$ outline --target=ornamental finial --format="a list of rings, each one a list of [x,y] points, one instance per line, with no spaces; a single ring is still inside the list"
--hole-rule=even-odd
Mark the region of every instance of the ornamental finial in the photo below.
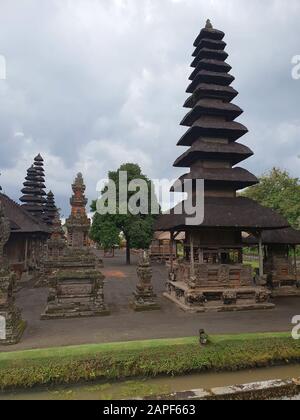
[[[208,20],[207,18],[206,27],[204,28],[209,29],[213,29],[213,26],[209,18]]]

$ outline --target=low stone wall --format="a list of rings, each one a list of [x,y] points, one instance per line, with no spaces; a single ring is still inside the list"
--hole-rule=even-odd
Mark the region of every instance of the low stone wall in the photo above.
[[[145,400],[191,400],[261,400],[280,399],[289,397],[290,398],[300,394],[300,378],[297,379],[285,380],[274,380],[241,385],[237,385],[226,387],[213,388],[208,390],[202,389],[193,390],[174,393],[169,395],[165,395],[154,397],[145,398]]]

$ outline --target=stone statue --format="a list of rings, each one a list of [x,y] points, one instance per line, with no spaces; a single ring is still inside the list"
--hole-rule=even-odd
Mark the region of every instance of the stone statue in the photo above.
[[[143,251],[139,263],[137,270],[137,274],[139,281],[136,288],[134,295],[133,307],[135,311],[141,311],[158,310],[161,308],[157,302],[157,297],[153,290],[152,281],[152,277],[153,273],[151,267],[149,254],[147,251]]]

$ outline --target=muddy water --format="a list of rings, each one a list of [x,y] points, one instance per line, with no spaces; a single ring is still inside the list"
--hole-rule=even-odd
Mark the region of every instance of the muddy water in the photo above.
[[[286,379],[300,377],[300,365],[292,365],[294,366],[278,367],[238,372],[226,373],[215,373],[201,374],[178,377],[162,377],[154,379],[145,379],[111,383],[99,383],[76,386],[61,387],[37,390],[39,389],[26,392],[19,392],[0,394],[0,400],[105,400],[128,399],[136,397],[150,396],[201,388],[209,389],[215,387],[235,385],[267,380],[278,379]]]

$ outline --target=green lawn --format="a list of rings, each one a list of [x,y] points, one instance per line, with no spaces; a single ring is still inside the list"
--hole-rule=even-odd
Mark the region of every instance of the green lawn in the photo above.
[[[16,352],[10,352],[0,353],[0,389],[5,390],[19,388],[30,388],[43,385],[73,384],[98,380],[107,381],[138,377],[154,377],[160,375],[178,375],[211,371],[231,371],[250,368],[271,366],[277,364],[295,363],[300,361],[300,342],[292,339],[289,333],[254,334],[211,336],[209,344],[205,347],[200,347],[196,337],[177,339],[155,340],[121,343],[75,346]]]

